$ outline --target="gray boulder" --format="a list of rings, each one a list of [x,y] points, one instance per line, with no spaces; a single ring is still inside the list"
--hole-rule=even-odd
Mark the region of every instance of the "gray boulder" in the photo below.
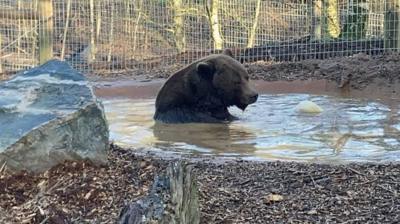
[[[97,164],[104,164],[107,160],[108,139],[109,134],[102,104],[98,102],[84,76],[70,67],[67,63],[57,60],[52,60],[43,65],[17,74],[13,79],[0,83],[0,166],[6,163],[7,168],[13,170],[27,170],[35,172],[43,171],[65,160],[75,160],[88,159]]]

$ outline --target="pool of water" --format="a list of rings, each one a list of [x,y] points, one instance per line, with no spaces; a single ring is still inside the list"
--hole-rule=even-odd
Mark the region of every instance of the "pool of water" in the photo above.
[[[228,124],[167,124],[155,123],[152,118],[154,111],[154,98],[140,99],[125,98],[121,99],[113,98],[105,98],[103,102],[110,127],[111,139],[117,144],[138,149],[142,148],[179,153],[185,153],[208,154],[226,156],[239,156],[244,159],[269,159],[342,162],[355,161],[400,161],[400,106],[396,104],[390,106],[379,101],[336,97],[332,96],[288,93],[290,94],[261,94],[257,103],[249,106],[244,113],[236,108],[230,108],[231,113],[239,117],[239,120]],[[296,111],[296,105],[303,100],[312,100],[325,110],[319,114],[306,114]]]

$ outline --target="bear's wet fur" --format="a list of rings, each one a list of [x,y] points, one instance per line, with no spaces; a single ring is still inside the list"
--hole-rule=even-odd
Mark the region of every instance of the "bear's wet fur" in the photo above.
[[[155,120],[167,123],[186,123],[190,122],[215,123],[232,121],[236,118],[229,113],[228,107],[235,106],[243,110],[250,104],[256,102],[258,95],[249,85],[249,76],[246,70],[242,64],[233,58],[231,50],[225,50],[220,54],[215,54],[207,56],[196,61],[172,75],[164,84],[158,93],[155,104],[156,110],[154,116]]]

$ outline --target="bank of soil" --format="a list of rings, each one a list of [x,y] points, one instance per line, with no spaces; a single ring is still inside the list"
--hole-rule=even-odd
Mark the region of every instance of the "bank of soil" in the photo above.
[[[263,61],[244,65],[248,70],[252,79],[271,81],[317,80],[328,80],[337,82],[338,86],[343,88],[347,86],[354,89],[363,89],[377,80],[381,80],[380,85],[390,87],[400,82],[400,54],[388,54],[373,56],[363,54],[359,54],[349,57],[340,57],[321,60],[313,59],[294,62],[281,62],[277,63],[273,62]],[[135,79],[141,81],[146,81],[163,78],[166,78],[184,66],[174,65],[160,69],[156,69],[147,72],[142,70],[121,72],[110,74],[104,74],[90,75],[89,78],[94,81],[107,80]]]
[[[306,80],[329,80],[337,82],[339,87],[344,87],[348,86],[355,89],[363,89],[370,84],[380,79],[380,85],[390,87],[400,82],[400,55],[397,53],[389,53],[372,56],[361,53],[348,57],[338,57],[321,60],[317,59],[312,59],[293,62],[284,62],[262,61],[244,64],[248,70],[252,79],[259,79],[269,81],[283,81]],[[174,64],[176,65],[165,66],[161,68],[154,68],[148,71],[143,69],[127,70],[118,70],[114,72],[107,71],[94,71],[87,74],[88,79],[94,82],[103,81],[127,80],[150,81],[156,79],[165,79],[185,65]],[[1,75],[0,80],[4,80],[11,77],[8,75]]]
[[[377,80],[384,80],[381,84],[389,87],[400,82],[400,54],[388,54],[375,56],[371,56],[364,54],[357,54],[351,57],[344,57],[321,60],[307,60],[296,62],[285,62],[277,64],[256,63],[248,65],[248,70],[253,79],[262,79],[268,81],[282,81],[305,80],[313,79],[320,80],[324,79],[327,80],[336,81],[339,87],[343,87],[348,86],[355,89],[362,89]]]
[[[192,163],[199,188],[199,194],[201,214],[201,223],[314,223],[318,222],[329,223],[396,223],[400,218],[400,164],[364,164],[336,165],[298,163],[290,162],[248,162],[237,160],[216,160],[211,157],[199,159],[181,158]],[[173,157],[166,159],[150,154],[136,154],[131,150],[112,146],[109,156],[109,166],[96,167],[87,162],[67,162],[44,173],[34,175],[25,173],[11,174],[4,171],[0,174],[0,223],[40,223],[46,220],[50,223],[80,223],[84,222],[113,223],[123,205],[146,195],[156,174],[162,174],[169,163],[178,159]]]

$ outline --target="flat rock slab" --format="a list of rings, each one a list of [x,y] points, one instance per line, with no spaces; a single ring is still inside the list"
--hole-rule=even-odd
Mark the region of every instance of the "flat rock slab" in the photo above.
[[[97,164],[106,164],[109,135],[107,122],[104,113],[102,104],[96,99],[91,88],[83,75],[70,67],[67,63],[57,60],[51,60],[43,65],[17,74],[13,79],[0,83],[0,165],[6,164],[8,169],[15,170],[26,170],[36,172],[40,172],[66,160],[73,160],[88,159]]]

